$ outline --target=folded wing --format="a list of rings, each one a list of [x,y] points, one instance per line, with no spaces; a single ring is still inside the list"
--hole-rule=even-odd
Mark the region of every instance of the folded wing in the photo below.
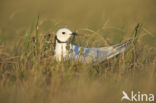
[[[122,43],[110,46],[97,48],[89,48],[81,47],[76,45],[70,44],[70,48],[71,52],[69,54],[68,59],[73,60],[75,60],[81,62],[89,63],[93,62],[91,63],[98,62],[102,62],[107,59],[109,59],[124,51],[125,50],[127,46],[131,44],[132,40],[129,40],[129,41]]]

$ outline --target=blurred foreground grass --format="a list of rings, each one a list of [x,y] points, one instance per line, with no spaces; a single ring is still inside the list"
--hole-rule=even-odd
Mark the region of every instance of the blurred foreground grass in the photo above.
[[[108,1],[104,0],[92,1],[87,0],[85,1],[47,1],[32,1],[30,5],[26,0],[18,3],[22,5],[20,6],[14,2],[4,1],[0,4],[2,9],[1,10],[3,15],[0,15],[1,24],[0,25],[0,103],[75,103],[121,103],[122,91],[125,90],[128,94],[132,91],[146,93],[152,93],[156,94],[156,74],[155,76],[156,68],[156,60],[155,25],[155,16],[154,7],[155,0],[144,1],[146,0],[130,0]],[[135,43],[130,46],[126,51],[126,52],[101,64],[91,65],[71,61],[70,63],[69,61],[59,63],[55,62],[52,54],[53,50],[53,40],[56,30],[62,27],[67,27],[81,34],[76,37],[75,43],[82,46],[93,47],[111,45],[125,40],[134,39]],[[40,18],[37,26],[37,12],[40,12]],[[142,23],[137,30],[135,28],[138,23]],[[4,8],[6,7],[10,7],[6,10]]]

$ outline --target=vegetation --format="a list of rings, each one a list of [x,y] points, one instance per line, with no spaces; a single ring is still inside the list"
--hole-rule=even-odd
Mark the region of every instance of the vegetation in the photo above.
[[[90,1],[90,5],[86,7],[86,5],[89,0],[83,1],[75,1],[69,0],[68,2],[62,1],[49,1],[47,3],[40,1],[32,1],[32,5],[28,5],[28,1],[18,2],[29,10],[21,9],[24,11],[16,11],[20,7],[14,7],[15,3],[2,1],[0,8],[5,8],[2,6],[10,6],[12,11],[1,10],[4,15],[10,17],[6,19],[2,16],[0,16],[1,23],[0,28],[0,103],[115,103],[121,103],[122,92],[123,90],[130,94],[131,91],[145,93],[149,94],[150,93],[156,94],[156,87],[155,89],[156,81],[156,51],[155,34],[156,32],[154,26],[155,18],[153,7],[155,0],[144,1],[128,0],[108,1],[104,0]],[[67,27],[74,31],[78,32],[80,34],[75,39],[74,43],[82,46],[93,47],[105,46],[114,44],[131,39],[133,39],[133,44],[128,47],[125,52],[111,59],[99,64],[87,64],[71,61],[56,62],[53,55],[54,48],[53,45],[54,41],[53,40],[57,29],[63,27]],[[40,10],[40,16],[34,15],[29,21],[27,14],[32,14]],[[45,7],[46,14],[44,14],[44,10],[40,9],[40,5]],[[38,10],[30,11],[31,8],[35,8]],[[60,10],[57,6],[64,8]],[[26,11],[30,13],[21,14]],[[25,17],[21,18],[23,14]],[[52,20],[48,17],[54,18]],[[52,7],[49,7],[51,3]],[[31,19],[35,17],[35,20]],[[124,102],[129,102],[125,100]],[[148,6],[148,9],[145,7]]]

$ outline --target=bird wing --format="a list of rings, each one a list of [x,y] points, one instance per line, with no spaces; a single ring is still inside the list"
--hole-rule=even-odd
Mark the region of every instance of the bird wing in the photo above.
[[[78,60],[78,61],[87,63],[94,62],[102,62],[107,59],[109,59],[120,53],[124,51],[127,46],[131,44],[132,41],[131,40],[123,43],[122,43],[110,46],[97,48],[87,48],[71,44],[70,45],[70,50],[73,52],[69,53],[69,58],[72,59]]]

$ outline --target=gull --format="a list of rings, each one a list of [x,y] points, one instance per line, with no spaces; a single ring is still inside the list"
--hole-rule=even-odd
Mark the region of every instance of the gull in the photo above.
[[[69,43],[69,48],[66,47],[68,47],[68,43],[71,37],[77,35],[77,33],[73,32],[67,28],[61,28],[56,32],[54,44],[54,55],[56,59],[56,61],[68,60],[77,61],[84,63],[100,63],[115,56],[124,51],[125,51],[126,47],[132,43],[132,40],[127,41],[123,43],[120,43],[115,45],[103,47],[91,48],[84,47],[75,45],[71,43]]]

